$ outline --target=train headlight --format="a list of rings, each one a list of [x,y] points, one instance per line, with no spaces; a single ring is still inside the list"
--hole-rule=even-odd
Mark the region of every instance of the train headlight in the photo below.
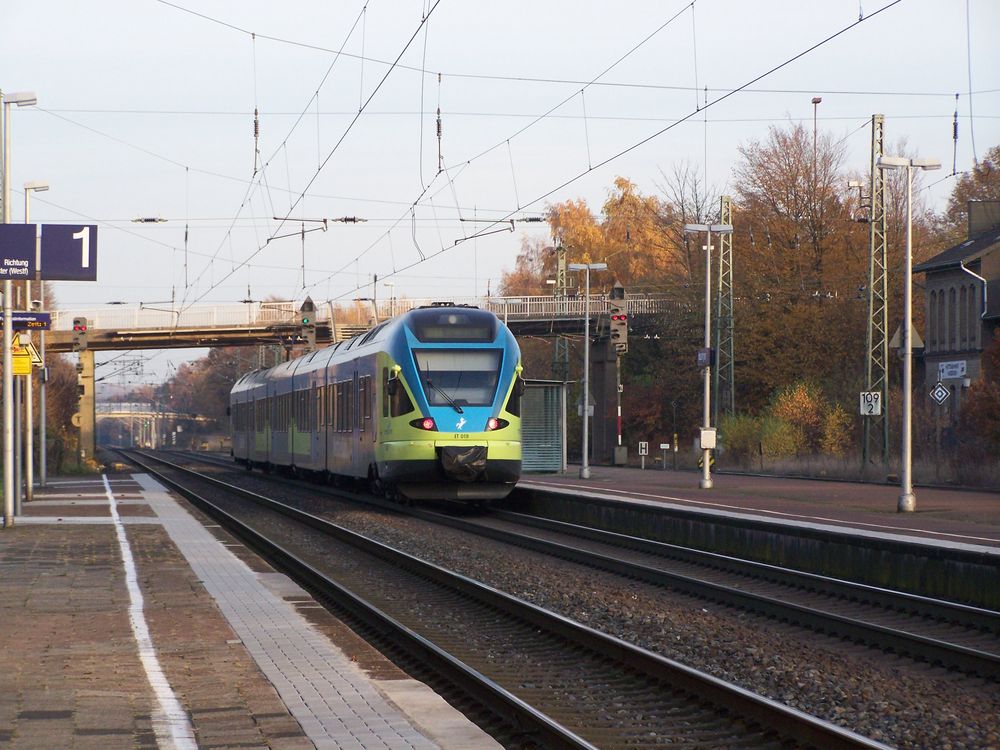
[[[410,423],[411,426],[428,431],[436,431],[436,425],[433,419],[429,417],[414,419]]]
[[[493,417],[492,417],[487,420],[486,431],[492,431],[501,429],[509,425],[509,421]]]

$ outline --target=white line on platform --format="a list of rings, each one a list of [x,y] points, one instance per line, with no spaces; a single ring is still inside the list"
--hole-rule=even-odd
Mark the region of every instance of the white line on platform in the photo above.
[[[137,572],[124,527],[118,514],[115,498],[106,476],[102,475],[126,573],[126,583],[130,598],[129,617],[133,633],[137,642],[140,659],[159,704],[159,710],[154,712],[152,723],[159,747],[175,750],[197,750],[194,732],[187,715],[172,689],[160,665],[143,612],[144,602],[137,578]]]

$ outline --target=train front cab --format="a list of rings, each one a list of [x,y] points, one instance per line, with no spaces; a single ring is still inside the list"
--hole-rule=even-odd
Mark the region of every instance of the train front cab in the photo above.
[[[376,450],[379,478],[397,487],[402,494],[414,500],[442,498],[476,501],[501,499],[509,493],[521,475],[520,400],[523,385],[518,347],[512,336],[489,312],[442,308],[414,311],[417,325],[404,327],[398,346],[391,346],[381,365],[381,392],[380,438]],[[458,317],[465,319],[474,330],[464,337],[443,326]],[[483,335],[483,323],[489,323],[491,335]],[[440,331],[442,340],[436,340],[435,333]]]

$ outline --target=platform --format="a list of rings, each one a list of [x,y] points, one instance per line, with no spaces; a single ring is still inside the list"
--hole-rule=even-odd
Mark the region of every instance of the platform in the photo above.
[[[0,533],[0,745],[5,748],[263,748],[294,750],[338,748],[488,748],[500,746],[424,684],[408,677],[317,604],[309,594],[271,568],[208,519],[185,507],[147,475],[112,474],[107,477],[51,478],[46,488],[39,488],[13,527]]]
[[[582,480],[573,468],[565,474],[525,476],[518,487],[570,493],[588,492],[611,498],[796,524],[872,533],[932,543],[957,544],[1000,549],[1000,492],[915,487],[916,512],[897,513],[898,485],[858,483],[827,480],[791,479],[753,475],[713,473],[713,489],[699,489],[700,472],[618,467],[592,466],[590,480]]]

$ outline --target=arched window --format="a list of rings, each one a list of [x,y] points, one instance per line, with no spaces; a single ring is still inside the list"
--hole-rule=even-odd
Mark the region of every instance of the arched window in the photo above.
[[[964,283],[958,294],[958,319],[959,349],[967,349],[969,345],[969,305],[966,296],[966,291]]]
[[[931,291],[929,301],[928,310],[927,335],[928,339],[927,343],[928,351],[936,351],[938,342],[937,333],[937,291]]]
[[[937,349],[942,350],[946,348],[945,335],[945,293],[943,289],[938,292],[937,319],[937,340],[938,344]]]
[[[958,336],[956,291],[954,287],[949,288],[948,307],[948,331],[947,340],[949,349],[954,350],[958,349]]]

